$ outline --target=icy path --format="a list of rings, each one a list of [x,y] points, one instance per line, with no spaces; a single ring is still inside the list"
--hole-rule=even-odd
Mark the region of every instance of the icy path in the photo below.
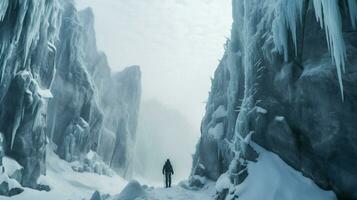
[[[212,184],[211,183],[211,187],[207,187],[204,189],[197,191],[196,191],[185,189],[179,186],[175,186],[171,188],[165,189],[167,188],[160,188],[150,189],[146,190],[147,194],[148,200],[213,200],[214,189],[214,185]]]

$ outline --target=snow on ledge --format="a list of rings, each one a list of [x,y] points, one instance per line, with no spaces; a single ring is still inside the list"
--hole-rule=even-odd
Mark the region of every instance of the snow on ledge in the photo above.
[[[283,116],[277,116],[276,115],[275,120],[281,122],[285,120],[285,117]]]
[[[220,105],[213,113],[213,115],[212,113],[213,118],[217,119],[219,118],[226,117],[227,115],[227,111],[223,105]]]
[[[263,114],[267,114],[268,111],[265,109],[261,107],[257,106],[256,105],[257,112]]]
[[[224,135],[224,128],[223,123],[219,123],[214,126],[216,127],[213,127],[209,128],[208,133],[208,134],[212,136],[216,139],[217,139],[217,140],[222,138]]]
[[[243,183],[240,184],[237,188],[238,190],[239,200],[250,200],[254,199],[275,200],[297,200],[295,199],[304,200],[337,200],[336,195],[331,191],[326,191],[318,187],[311,179],[304,177],[302,173],[294,169],[288,165],[277,155],[268,151],[256,144],[252,143],[253,148],[259,153],[258,163],[250,162],[248,164],[248,176]]]
[[[38,87],[38,92],[40,96],[44,98],[49,98],[47,99],[52,98],[53,98],[53,96],[50,90],[48,89],[46,89],[44,90]]]
[[[5,169],[5,173],[9,176],[13,174],[16,170],[20,170],[24,168],[18,163],[18,162],[11,158],[5,156],[4,158],[3,156],[3,165]]]

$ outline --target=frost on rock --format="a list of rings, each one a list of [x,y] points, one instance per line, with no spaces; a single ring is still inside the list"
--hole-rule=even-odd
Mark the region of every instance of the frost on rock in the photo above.
[[[9,0],[4,0],[0,2],[0,21],[2,21],[4,19],[7,9],[9,2]]]
[[[212,117],[216,119],[220,118],[225,117],[227,114],[226,110],[223,105],[220,105],[214,112],[212,115],[214,116]]]
[[[90,148],[89,146],[90,144],[88,140],[89,140],[89,125],[84,119],[80,118],[76,118],[69,124],[64,133],[64,141],[63,145],[59,147],[58,152],[59,150],[59,155],[65,159],[66,161],[70,162],[78,160],[82,157],[84,157],[83,153],[88,152]]]
[[[129,149],[135,139],[136,127],[141,92],[140,69],[137,65],[125,70],[121,74],[113,76],[104,54],[97,50],[94,29],[94,16],[91,10],[77,11],[72,0],[54,0],[48,1],[26,0],[1,0],[0,6],[0,132],[4,134],[6,155],[14,159],[23,167],[21,178],[18,178],[22,186],[40,189],[45,187],[37,183],[37,179],[46,173],[46,147],[48,143],[55,144],[57,153],[64,159],[71,161],[86,162],[86,156],[88,152],[93,151],[103,156],[103,161],[122,175],[130,175],[132,154]],[[113,141],[110,146],[104,143],[109,140]],[[102,172],[102,167],[98,165],[98,170],[92,170]]]
[[[232,184],[230,179],[228,175],[226,174],[222,174],[219,178],[216,183],[215,188],[217,192],[223,192],[224,190],[228,190],[231,186]]]
[[[38,92],[37,82],[28,71],[20,71],[15,77],[11,83],[8,92],[4,98],[2,113],[2,125],[4,132],[5,139],[7,142],[6,152],[23,166],[24,166],[23,174],[21,178],[21,183],[25,186],[36,188],[37,186],[36,182],[34,182],[45,169],[45,147],[46,143],[45,126],[46,126],[45,119],[47,104],[47,100],[43,98]]]
[[[257,106],[256,109],[257,107],[257,112],[262,114],[266,114],[269,112],[267,110],[261,107]]]
[[[282,54],[283,54],[285,62],[289,61],[289,55],[291,58],[291,52],[295,52],[295,56],[298,56],[298,46],[299,34],[304,27],[303,20],[305,18],[307,11],[309,5],[305,5],[309,2],[304,0],[288,1],[281,0],[277,1],[265,1],[262,5],[261,2],[252,1],[249,6],[254,7],[256,10],[261,9],[264,13],[265,23],[273,24],[270,32],[265,33],[264,37],[269,38],[269,34],[271,34],[277,51]],[[325,1],[323,0],[314,0],[312,5],[316,16],[316,20],[320,23],[321,27],[325,32],[329,50],[336,68],[339,82],[342,99],[344,98],[343,92],[342,73],[345,72],[346,53],[346,49],[342,31],[341,11],[343,12],[339,5],[338,0]],[[355,0],[348,0],[349,11],[351,19],[352,25],[355,29],[356,19],[357,18],[356,11],[357,9]],[[255,12],[248,12],[245,17],[254,18]],[[289,45],[289,40],[290,36],[294,47],[292,51]],[[264,24],[258,26],[258,30],[265,26]]]
[[[46,137],[45,133],[46,123],[47,104],[49,99],[50,84],[53,80],[55,68],[54,62],[55,54],[47,49],[47,42],[55,43],[58,35],[56,27],[61,16],[59,2],[55,0],[49,2],[28,0],[24,1],[13,0],[9,1],[0,1],[0,19],[1,23],[0,28],[0,82],[1,116],[0,131],[3,132],[6,142],[5,152],[24,167],[22,176],[20,181],[22,185],[37,188],[36,180],[45,170],[45,153]]]
[[[215,72],[206,107],[206,112],[202,122],[201,135],[194,158],[192,174],[204,174],[208,179],[216,180],[224,173],[229,172],[232,178],[244,168],[244,163],[255,157],[248,138],[267,149],[276,153],[287,163],[300,171],[323,189],[333,189],[339,198],[357,198],[357,194],[352,188],[357,187],[352,177],[357,177],[356,171],[338,163],[346,163],[350,166],[357,165],[356,160],[351,158],[357,155],[355,150],[357,142],[354,132],[357,126],[353,121],[357,119],[352,110],[357,109],[356,92],[353,88],[357,82],[355,54],[357,55],[355,26],[356,22],[356,0],[341,1],[335,0],[327,1],[323,0],[301,1],[268,0],[263,2],[259,0],[232,0],[233,20],[231,35],[225,46],[225,53]],[[223,125],[223,137],[212,137],[213,131],[219,124]],[[222,105],[226,114],[217,119],[216,112]],[[351,141],[342,147],[339,141]],[[202,171],[197,164],[203,164],[206,168]],[[237,166],[231,169],[232,164]],[[347,159],[346,154],[350,155]]]
[[[219,139],[223,137],[224,133],[224,125],[221,123],[217,124],[216,124],[214,128],[210,128],[208,131],[208,135],[209,134],[216,139]]]

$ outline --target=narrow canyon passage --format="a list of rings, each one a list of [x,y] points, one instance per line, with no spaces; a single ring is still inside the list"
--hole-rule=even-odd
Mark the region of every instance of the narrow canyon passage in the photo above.
[[[357,0],[113,0],[0,0],[0,200],[239,200],[357,200],[357,114]]]

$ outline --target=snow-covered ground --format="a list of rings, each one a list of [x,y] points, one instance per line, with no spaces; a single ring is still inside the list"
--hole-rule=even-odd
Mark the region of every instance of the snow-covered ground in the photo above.
[[[215,194],[214,183],[209,183],[204,189],[197,191],[184,189],[183,187],[179,186],[175,186],[171,188],[160,188],[150,189],[146,190],[147,194],[148,200],[213,200],[213,195]]]
[[[109,194],[114,195],[120,192],[126,185],[127,181],[118,176],[109,177],[91,173],[79,173],[73,171],[70,164],[65,161],[60,159],[56,154],[51,151],[48,151],[47,158],[47,172],[46,176],[41,176],[39,182],[51,186],[51,192],[33,190],[26,187],[24,192],[12,198],[0,196],[0,200],[6,199],[17,200],[83,200],[81,199],[89,200],[94,191],[97,190],[105,194]]]
[[[290,167],[275,154],[264,149],[258,145],[254,145],[254,148],[259,154],[258,162],[249,162],[248,167],[249,175],[244,182],[235,188],[236,190],[235,194],[239,195],[239,200],[254,200],[258,199],[271,200],[308,200],[312,199],[317,200],[336,200],[335,194],[330,191],[325,191],[320,188],[312,181],[304,176],[299,172]],[[26,188],[24,192],[11,198],[7,197],[0,197],[0,199],[23,200],[27,200],[31,199],[36,200],[89,200],[94,191],[98,190],[103,194],[115,195],[121,192],[128,182],[118,176],[109,177],[91,173],[79,173],[73,171],[70,164],[60,158],[51,151],[49,151],[47,165],[48,168],[47,175],[40,178],[40,183],[49,185],[51,188],[51,192],[38,191]],[[233,187],[223,174],[217,184],[208,181],[202,190],[190,190],[180,186],[181,184],[168,189],[160,187],[143,187],[143,190],[148,200],[213,200],[217,188],[219,189]],[[18,168],[16,164],[6,157],[5,162],[8,168]]]
[[[310,179],[303,176],[301,172],[297,171],[288,165],[275,154],[266,150],[258,145],[253,144],[254,149],[259,153],[258,163],[249,162],[248,167],[248,177],[240,185],[236,187],[236,193],[239,197],[239,200],[255,200],[257,199],[272,200],[333,200],[337,199],[334,193],[335,192],[322,190]],[[217,184],[216,187],[220,189],[230,187],[227,183],[225,175],[222,175],[220,179],[221,184]]]
[[[181,184],[168,189],[160,187],[154,188],[147,188],[144,190],[140,187],[138,183],[129,185],[120,197],[122,198],[113,198],[116,200],[127,200],[126,195],[130,195],[135,193],[145,195],[146,198],[140,198],[138,199],[155,200],[213,200],[216,192],[216,190],[222,190],[225,188],[229,188],[231,192],[239,197],[239,200],[261,200],[259,199],[269,200],[336,200],[336,197],[334,193],[330,191],[325,191],[320,188],[310,179],[305,177],[299,172],[292,168],[283,161],[275,154],[266,150],[256,144],[252,144],[254,148],[259,154],[258,162],[248,162],[248,169],[249,175],[242,184],[235,186],[231,184],[228,176],[222,175],[220,179],[216,183],[212,182],[207,182],[203,189],[199,190],[189,190],[179,185],[184,185],[186,184]],[[232,199],[228,197],[227,200]]]

